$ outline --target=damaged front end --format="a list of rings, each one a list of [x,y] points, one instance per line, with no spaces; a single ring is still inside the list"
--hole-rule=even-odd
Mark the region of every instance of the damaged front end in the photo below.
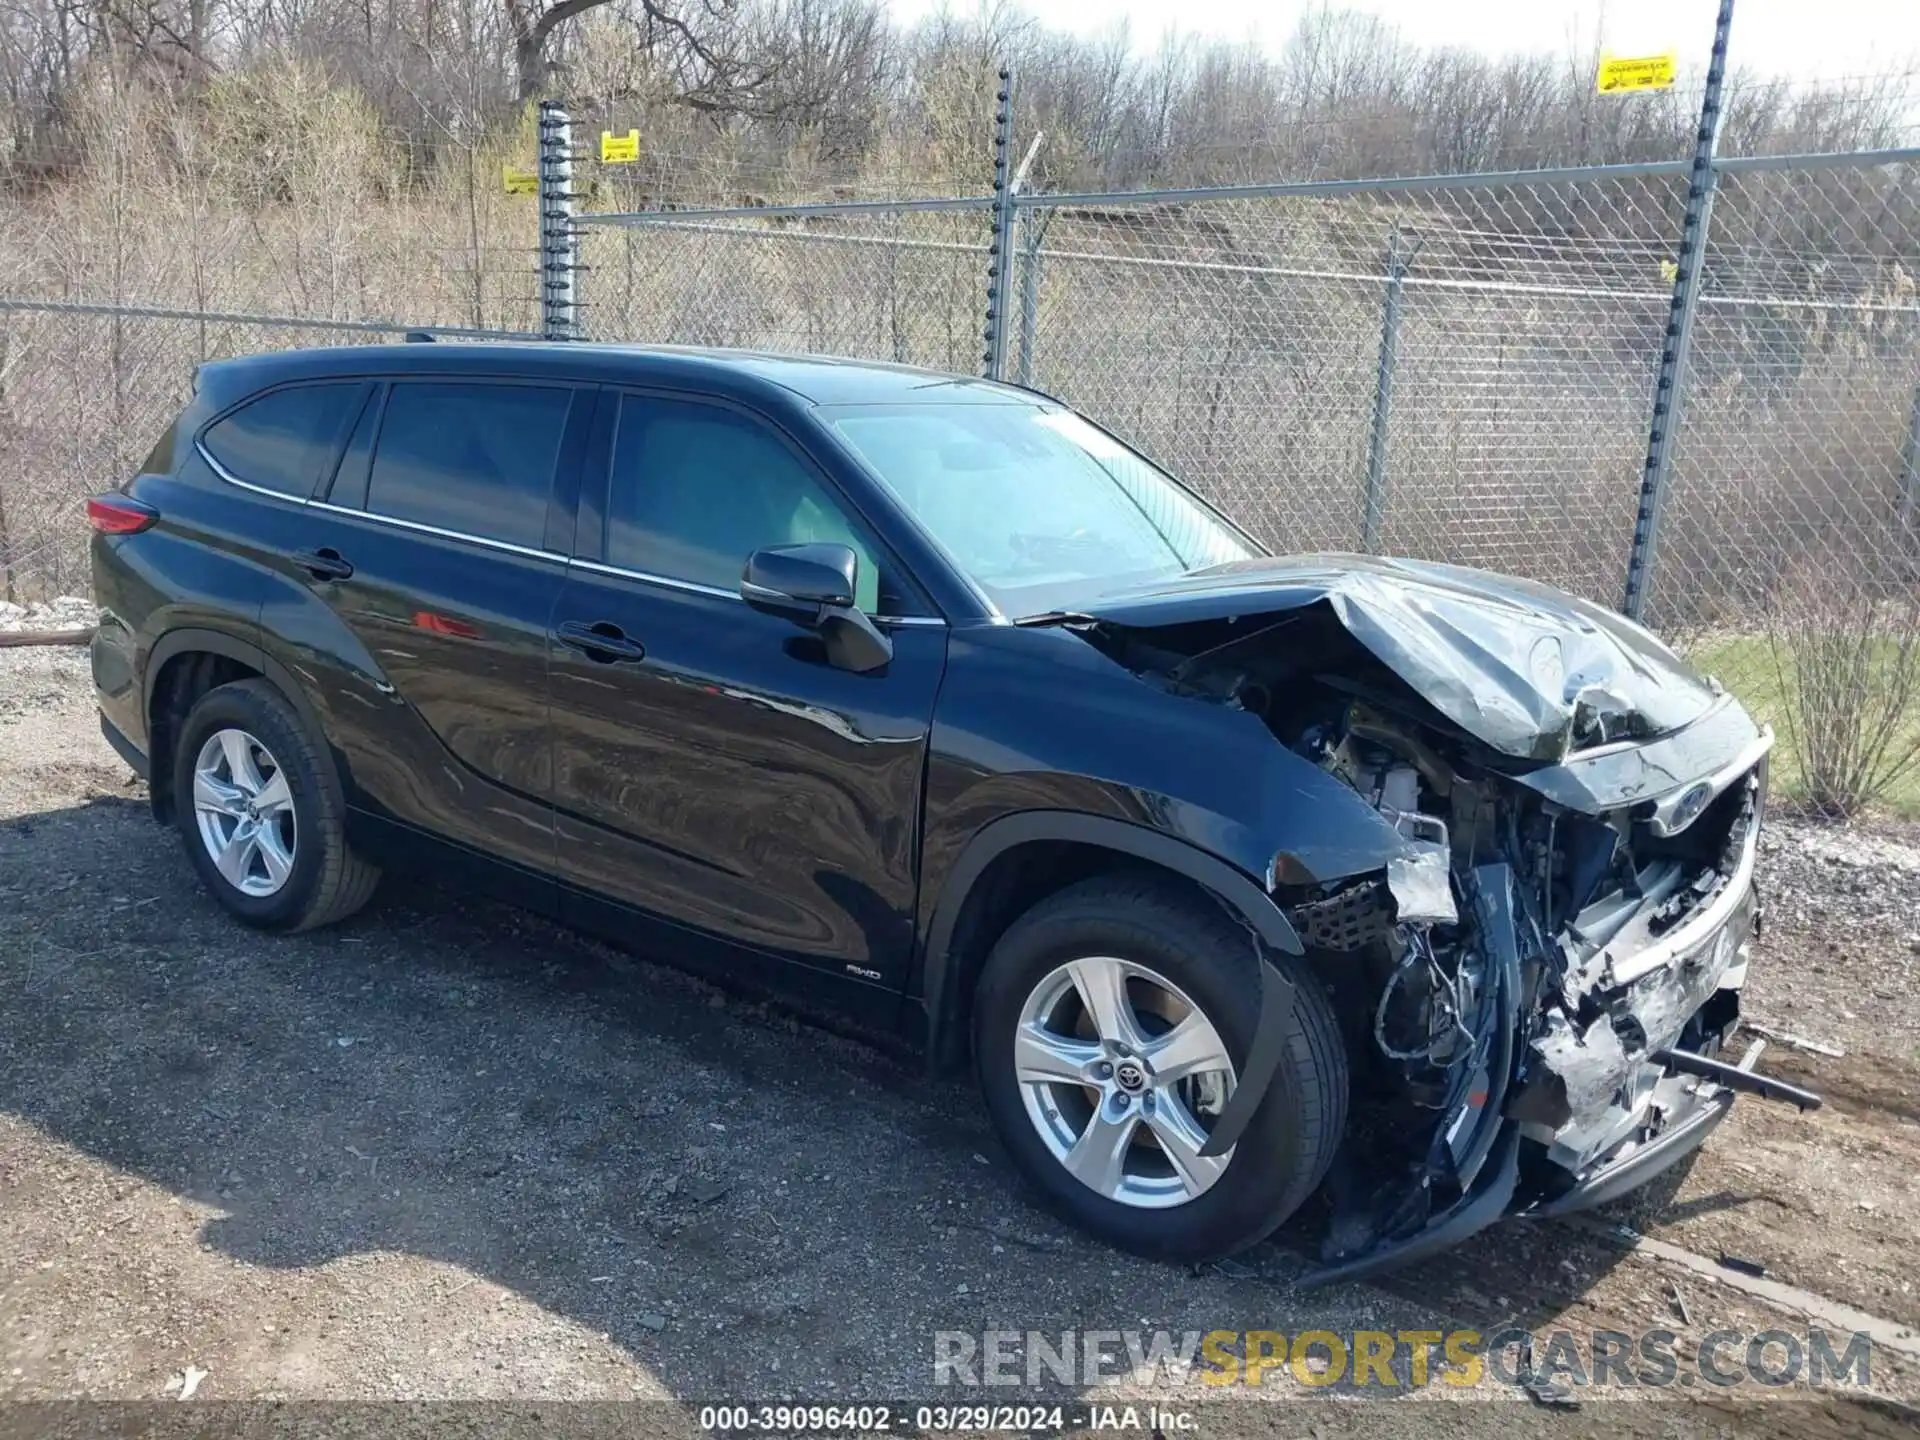
[[[1405,721],[1350,700],[1299,739],[1305,752],[1346,779],[1411,841],[1380,875],[1340,882],[1299,899],[1291,912],[1309,952],[1366,1026],[1348,1039],[1362,1085],[1356,1128],[1330,1190],[1335,1209],[1323,1279],[1350,1277],[1447,1246],[1509,1212],[1562,1213],[1602,1202],[1649,1179],[1697,1146],[1730,1105],[1733,1089],[1671,1065],[1675,1052],[1715,1058],[1734,1028],[1759,908],[1752,874],[1764,788],[1764,753],[1742,755],[1742,765],[1696,802],[1687,825],[1662,828],[1650,801],[1587,812],[1545,798],[1522,776],[1459,753]]]
[[[1740,1089],[1812,1105],[1818,1100],[1718,1057],[1734,1030],[1760,909],[1753,875],[1771,736],[1732,699],[1667,659],[1692,692],[1633,658],[1610,668],[1583,608],[1543,614],[1530,591],[1462,596],[1452,571],[1440,606],[1417,578],[1366,572],[1366,595],[1297,587],[1263,613],[1180,614],[1157,626],[1141,610],[1089,624],[1087,638],[1150,682],[1256,714],[1288,750],[1342,781],[1383,826],[1375,862],[1331,877],[1295,855],[1277,855],[1269,883],[1336,1001],[1353,1071],[1353,1120],[1326,1189],[1330,1210],[1320,1282],[1353,1277],[1440,1250],[1510,1214],[1555,1215],[1597,1204],[1638,1186],[1698,1148]],[[1462,615],[1495,628],[1526,613],[1498,638],[1513,653],[1585,651],[1585,669],[1518,675],[1511,664],[1477,674],[1497,645],[1463,632]],[[1449,674],[1426,673],[1373,642],[1386,623],[1418,613],[1430,626],[1419,665],[1437,673],[1450,664],[1432,636],[1452,636],[1462,660]],[[1476,690],[1508,686],[1495,712],[1498,723],[1476,726]]]

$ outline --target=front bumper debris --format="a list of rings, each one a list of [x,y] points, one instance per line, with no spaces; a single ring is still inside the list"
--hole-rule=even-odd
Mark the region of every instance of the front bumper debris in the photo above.
[[[1658,1058],[1667,1066],[1659,1083],[1668,1106],[1657,1130],[1627,1140],[1586,1169],[1566,1189],[1530,1200],[1521,1198],[1522,1126],[1513,1121],[1498,1121],[1495,1155],[1471,1190],[1417,1233],[1386,1242],[1358,1256],[1318,1267],[1303,1277],[1301,1284],[1311,1287],[1359,1279],[1451,1249],[1510,1215],[1533,1219],[1557,1218],[1598,1207],[1638,1189],[1700,1149],[1730,1111],[1739,1091],[1796,1104],[1803,1110],[1819,1107],[1820,1096],[1759,1074],[1752,1066],[1765,1042],[1757,1042],[1737,1067],[1689,1052],[1670,1052]],[[1709,1080],[1689,1070],[1710,1064],[1720,1078]]]
[[[1661,1131],[1643,1140],[1630,1140],[1557,1195],[1534,1202],[1520,1213],[1532,1218],[1549,1218],[1575,1213],[1607,1203],[1651,1181],[1701,1147],[1731,1109],[1736,1095],[1729,1089],[1717,1089],[1709,1096],[1695,1096],[1686,1110],[1669,1116]]]
[[[1432,1205],[1378,1231],[1353,1253],[1335,1256],[1304,1278],[1310,1286],[1356,1279],[1450,1248],[1508,1215],[1547,1218],[1599,1206],[1645,1184],[1698,1149],[1729,1112],[1739,1092],[1814,1109],[1820,1097],[1757,1072],[1762,1041],[1736,1066],[1714,1054],[1734,1030],[1759,908],[1756,889],[1757,813],[1732,834],[1715,883],[1666,925],[1656,918],[1681,908],[1650,891],[1634,902],[1637,912],[1604,943],[1567,945],[1571,963],[1558,983],[1542,981],[1536,910],[1527,909],[1512,864],[1483,864],[1457,876],[1489,983],[1470,1024],[1479,1043],[1451,1064],[1455,1085],[1443,1099],[1419,1186],[1431,1189]]]

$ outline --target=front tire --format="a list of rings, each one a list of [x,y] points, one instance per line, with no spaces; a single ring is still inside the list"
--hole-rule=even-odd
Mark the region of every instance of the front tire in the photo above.
[[[1057,1212],[1118,1247],[1150,1258],[1192,1263],[1237,1253],[1269,1235],[1309,1197],[1327,1172],[1344,1128],[1348,1086],[1346,1055],[1330,1005],[1317,979],[1289,956],[1267,957],[1295,987],[1278,1069],[1268,1093],[1236,1145],[1221,1158],[1198,1155],[1250,1052],[1258,1010],[1259,962],[1248,933],[1205,897],[1156,876],[1132,875],[1090,879],[1044,900],[1006,930],[985,965],[974,1001],[974,1044],[984,1097],[996,1129],[1021,1171]]]
[[[199,697],[181,728],[173,757],[175,816],[191,862],[214,897],[238,920],[266,931],[298,931],[333,923],[359,910],[373,894],[380,872],[351,852],[344,836],[344,801],[316,746],[289,702],[269,681],[255,678],[218,686]]]

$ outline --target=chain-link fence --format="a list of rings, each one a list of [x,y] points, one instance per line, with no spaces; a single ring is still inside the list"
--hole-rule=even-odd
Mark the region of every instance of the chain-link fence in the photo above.
[[[162,430],[190,397],[194,369],[203,362],[239,354],[313,346],[387,342],[419,329],[381,322],[338,321],[0,298],[0,600],[21,601],[89,591],[84,498],[119,484],[132,474]],[[432,329],[438,338],[513,338],[514,332]]]
[[[1093,413],[1198,486],[1268,542],[1286,549],[1376,550],[1536,575],[1618,603],[1666,301],[1659,279],[1660,239],[1676,225],[1684,187],[1676,176],[1657,174],[1586,182],[1545,180],[1448,188],[1352,188],[1189,203],[1036,204],[1022,214],[1028,240],[1014,251],[1037,310],[1029,341],[1018,348],[1019,374]]]
[[[1100,195],[1002,197],[1015,216],[1004,267],[995,267],[995,197],[947,200],[937,209],[855,204],[586,217],[584,327],[593,337],[813,351],[978,371],[982,316],[1007,328],[1005,376],[1072,402],[1190,481],[1276,549],[1366,550],[1480,566],[1544,580],[1618,607],[1626,585],[1688,194],[1688,166],[1677,162],[1545,172]],[[1814,782],[1802,751],[1836,727],[1886,753],[1920,742],[1920,655],[1894,631],[1920,615],[1920,151],[1717,162],[1718,199],[1708,236],[1670,473],[1661,476],[1658,537],[1641,576],[1647,622],[1679,640],[1783,729],[1783,770],[1814,803],[1850,804]],[[1811,713],[1807,646],[1820,664],[1869,672],[1891,713]],[[1862,598],[1904,606],[1874,615],[1875,633],[1841,635]],[[1806,592],[1817,580],[1830,619],[1807,630]],[[1895,803],[1920,812],[1920,775],[1892,788]]]
[[[979,369],[989,224],[984,208],[974,210],[853,212],[787,223],[778,218],[669,219],[641,228],[583,227],[582,263],[586,272],[584,325],[591,337],[875,358],[965,373]]]
[[[1480,565],[1552,581],[1614,605],[1621,597],[1686,186],[1684,166],[1654,165],[1514,176],[1302,185],[1184,196],[1021,197],[1011,261],[1009,377],[1073,402],[1197,485],[1266,540],[1289,549],[1366,549]],[[1651,619],[1665,627],[1703,625],[1764,598],[1816,538],[1892,564],[1902,503],[1912,506],[1907,454],[1920,357],[1920,170],[1905,164],[1746,173],[1729,164],[1711,249]],[[586,328],[594,337],[818,352],[975,370],[989,274],[990,201],[928,213],[866,204],[653,215],[585,226]]]
[[[1704,630],[1741,628],[1756,610],[1769,610],[1808,568],[1873,585],[1912,586],[1920,572],[1914,505],[1920,493],[1915,446],[1920,437],[1920,165],[1736,171],[1723,177],[1710,231],[1688,377],[1687,408],[1676,436],[1674,471],[1650,613],[1661,624]]]
[[[188,395],[196,365],[233,354],[304,346],[377,342],[423,327],[447,336],[537,334],[543,317],[538,238],[541,202],[524,184],[506,188],[503,167],[519,172],[534,155],[532,133],[443,135],[430,145],[383,147],[339,93],[247,92],[247,104],[202,112],[208,132],[187,123],[158,90],[109,85],[89,101],[92,132],[109,138],[51,185],[15,174],[0,212],[0,600],[34,600],[88,589],[83,499],[125,480]]]
[[[1678,162],[1549,172],[1083,196],[992,197],[582,217],[567,326],[594,339],[713,345],[875,358],[977,374],[994,280],[1006,376],[1074,403],[1183,476],[1279,550],[1368,550],[1477,565],[1540,579],[1619,606],[1629,568],[1689,181]],[[1920,152],[1718,162],[1718,194],[1705,247],[1684,396],[1645,586],[1645,614],[1783,729],[1782,771],[1818,803],[1808,725],[1920,742],[1920,649],[1894,632],[1920,612]],[[79,500],[124,476],[185,394],[194,363],[238,351],[394,337],[400,323],[77,305],[36,295],[0,303],[0,564],[9,595],[44,595],[86,587]],[[1809,712],[1807,646],[1829,670],[1865,672],[1892,697],[1890,716]],[[547,278],[530,269],[507,307],[478,306],[487,323],[530,327]],[[439,293],[403,313],[460,324],[471,303]],[[1920,813],[1920,778],[1909,777],[1894,802]],[[1871,612],[1874,626],[1839,647],[1849,616]]]

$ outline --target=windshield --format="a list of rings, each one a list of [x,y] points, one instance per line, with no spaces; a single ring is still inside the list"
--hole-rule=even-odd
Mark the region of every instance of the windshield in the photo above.
[[[1070,410],[1015,402],[1004,404],[912,404],[829,408],[821,413],[886,485],[1007,616],[1018,617],[1071,608],[1109,591],[1247,557],[1259,552],[1170,477]]]

